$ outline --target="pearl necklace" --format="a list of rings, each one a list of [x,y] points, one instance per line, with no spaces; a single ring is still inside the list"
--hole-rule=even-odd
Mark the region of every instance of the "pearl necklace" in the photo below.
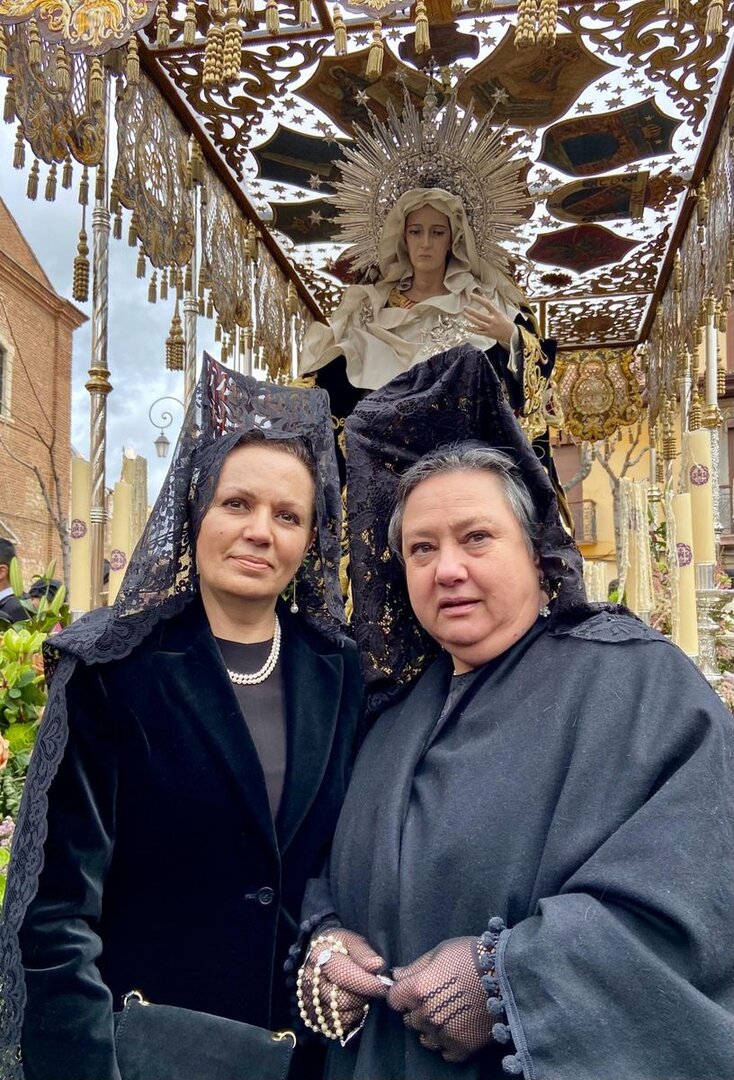
[[[253,685],[262,683],[271,675],[278,661],[281,643],[281,630],[279,621],[276,614],[274,634],[270,652],[264,664],[259,671],[248,673],[235,672],[227,668],[230,680],[236,685]]]

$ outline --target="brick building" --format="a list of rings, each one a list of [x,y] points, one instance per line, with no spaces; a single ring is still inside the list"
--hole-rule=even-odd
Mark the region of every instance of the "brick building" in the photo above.
[[[57,576],[62,577],[62,552],[58,533],[51,520],[39,480],[40,475],[54,507],[59,507],[64,518],[68,517],[71,446],[70,442],[72,334],[87,318],[74,305],[56,293],[6,205],[0,197],[0,533],[16,542],[25,580],[42,571],[52,558],[57,559]]]

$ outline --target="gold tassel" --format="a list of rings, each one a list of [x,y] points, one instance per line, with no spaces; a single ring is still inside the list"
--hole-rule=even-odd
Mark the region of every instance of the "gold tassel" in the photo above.
[[[677,443],[670,402],[666,400],[663,409],[663,430],[662,447],[664,460],[668,462],[673,461],[677,455]]]
[[[211,295],[207,299],[206,314],[206,319],[212,319],[214,315],[213,301]]]
[[[222,79],[226,84],[236,81],[239,75],[241,64],[242,38],[242,29],[239,19],[239,13],[237,0],[228,0],[227,21],[224,32],[222,60]]]
[[[184,287],[186,294],[190,295],[193,291],[193,278],[191,264],[187,263],[185,271],[185,280]]]
[[[169,20],[166,0],[158,0],[156,15],[157,22],[156,27],[156,46],[159,48],[167,48],[170,43],[170,24]]]
[[[224,32],[220,24],[213,20],[208,27],[205,46],[202,78],[205,85],[216,85],[222,82],[223,46]]]
[[[702,414],[700,397],[698,385],[698,373],[695,371],[692,382],[688,429],[692,431],[700,429],[702,425]]]
[[[246,20],[252,20],[254,17],[254,0],[241,0],[240,7],[241,12]]]
[[[198,316],[203,317],[205,316],[205,302],[203,298],[199,298],[197,304],[197,310]]]
[[[13,167],[16,169],[23,169],[25,165],[25,146],[24,129],[22,123],[19,122],[16,134],[16,138],[14,148]]]
[[[73,265],[73,272],[72,295],[74,300],[81,302],[87,302],[89,294],[90,267],[89,262],[89,248],[87,242],[87,235],[83,225],[80,231],[76,255]]]
[[[52,202],[56,200],[57,182],[57,168],[56,163],[52,163],[47,177],[44,195],[45,201]]]
[[[103,162],[100,162],[96,169],[95,176],[95,200],[98,202],[103,202],[106,194],[106,176]]]
[[[222,338],[222,328],[219,316],[217,316],[214,333],[214,342],[221,342]]]
[[[709,211],[709,201],[706,180],[702,180],[697,189],[697,213],[698,235],[699,242],[702,246],[705,241],[705,230],[708,223]]]
[[[665,13],[674,17],[678,17],[679,13],[679,0],[665,0],[664,9]]]
[[[256,261],[258,256],[258,230],[252,222],[248,222],[247,227],[247,236],[245,246],[246,257],[252,261]]]
[[[135,209],[133,209],[131,213],[128,230],[128,247],[137,247],[138,240],[137,227],[137,218]]]
[[[88,169],[86,165],[83,168],[82,175],[79,186],[78,203],[85,207],[88,205],[89,197],[89,188]]]
[[[451,0],[451,10],[454,15],[461,13],[464,7],[463,0]]]
[[[378,19],[374,24],[372,34],[372,42],[370,46],[365,74],[368,81],[374,81],[380,78],[382,72],[384,52],[384,43],[382,39],[382,22]]]
[[[168,274],[169,284],[171,288],[175,288],[177,284],[177,271],[176,267],[172,266],[169,269]]]
[[[554,45],[556,38],[556,28],[558,13],[558,0],[540,0],[538,19],[538,26],[537,43],[542,46],[547,47]]]
[[[68,190],[71,188],[73,181],[73,166],[70,154],[67,154],[63,164],[62,173],[62,179],[61,183],[63,189]]]
[[[119,240],[122,238],[122,213],[121,210],[113,216],[113,226],[112,230],[114,239]]]
[[[212,19],[219,19],[224,15],[224,10],[222,0],[209,0],[209,12]]]
[[[277,34],[280,28],[279,19],[279,13],[277,4],[277,0],[267,0],[266,7],[266,16],[265,20],[267,32],[272,35]]]
[[[186,14],[184,19],[183,42],[184,46],[191,46],[195,43],[196,29],[196,15],[195,0],[187,0]]]
[[[705,31],[706,34],[715,37],[721,35],[723,31],[723,0],[710,0],[707,12]]]
[[[717,370],[717,397],[725,397],[727,388],[726,383],[727,373],[726,368],[723,362],[723,359],[720,355]]]
[[[109,207],[111,214],[116,215],[120,210],[119,187],[119,180],[117,176],[114,176],[111,183],[110,188]]]
[[[147,300],[150,304],[155,304],[157,300],[157,271],[154,270],[149,283]]]
[[[102,61],[100,57],[93,57],[91,61],[89,69],[88,88],[88,97],[90,106],[97,106],[102,105],[104,89],[104,71]]]
[[[126,62],[126,76],[128,84],[133,86],[138,84],[140,76],[140,68],[138,42],[135,34],[133,34],[130,39],[128,44]]]
[[[534,45],[536,41],[537,0],[519,0],[517,12],[517,24],[515,32],[514,41],[516,48],[525,48]]]
[[[333,9],[333,14],[332,18],[334,31],[335,49],[336,55],[346,55],[348,50],[347,33],[343,17],[339,6],[335,5]]]
[[[185,343],[179,311],[179,304],[177,299],[171,324],[170,331],[165,344],[165,363],[168,370],[178,371],[183,370],[185,355]]]
[[[4,27],[0,24],[0,75],[8,75],[7,65],[8,55],[7,39]]]
[[[139,247],[136,269],[136,277],[139,279],[144,279],[146,272],[146,260],[144,251],[141,245],[140,249]]]
[[[162,301],[168,299],[168,278],[165,268],[161,272],[159,296]]]
[[[306,28],[311,26],[312,22],[312,10],[310,0],[299,0],[299,22],[302,27]]]
[[[191,142],[190,163],[191,176],[193,183],[200,185],[204,184],[205,168],[201,148],[196,140],[192,138]]]
[[[42,64],[43,53],[41,39],[36,20],[33,18],[29,23],[27,39],[28,51],[28,61],[32,69],[37,69]]]
[[[59,92],[63,94],[68,94],[71,86],[70,63],[68,55],[62,45],[58,45],[55,56],[56,70],[56,85]]]
[[[480,0],[479,7],[480,13],[487,13],[493,10],[495,6],[494,0]]]
[[[421,54],[430,51],[430,43],[429,22],[426,10],[425,0],[417,0],[415,7],[415,48],[416,54]]]
[[[183,275],[177,267],[176,272],[175,283],[177,300],[179,301],[183,300],[184,293],[183,284]]]
[[[4,122],[9,124],[15,122],[16,116],[16,101],[14,80],[12,76],[6,88],[4,104]]]
[[[27,185],[27,197],[34,202],[37,198],[38,193],[39,171],[39,164],[38,159],[34,159],[29,175]]]

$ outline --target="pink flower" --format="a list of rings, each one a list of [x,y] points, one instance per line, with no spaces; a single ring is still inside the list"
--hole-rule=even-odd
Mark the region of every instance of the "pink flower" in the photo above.
[[[3,770],[6,766],[10,758],[10,746],[7,740],[0,734],[0,770]]]

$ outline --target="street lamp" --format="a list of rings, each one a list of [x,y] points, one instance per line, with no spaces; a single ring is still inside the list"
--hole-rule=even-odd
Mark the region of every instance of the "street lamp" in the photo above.
[[[179,405],[183,409],[185,404],[179,399],[170,395],[166,395],[155,400],[149,408],[149,419],[152,425],[160,429],[159,435],[154,441],[157,455],[160,460],[166,458],[170,447],[170,441],[163,431],[173,423],[173,417],[171,412],[166,409],[162,409],[157,420],[153,419],[153,411],[157,405],[164,401],[172,401]]]

